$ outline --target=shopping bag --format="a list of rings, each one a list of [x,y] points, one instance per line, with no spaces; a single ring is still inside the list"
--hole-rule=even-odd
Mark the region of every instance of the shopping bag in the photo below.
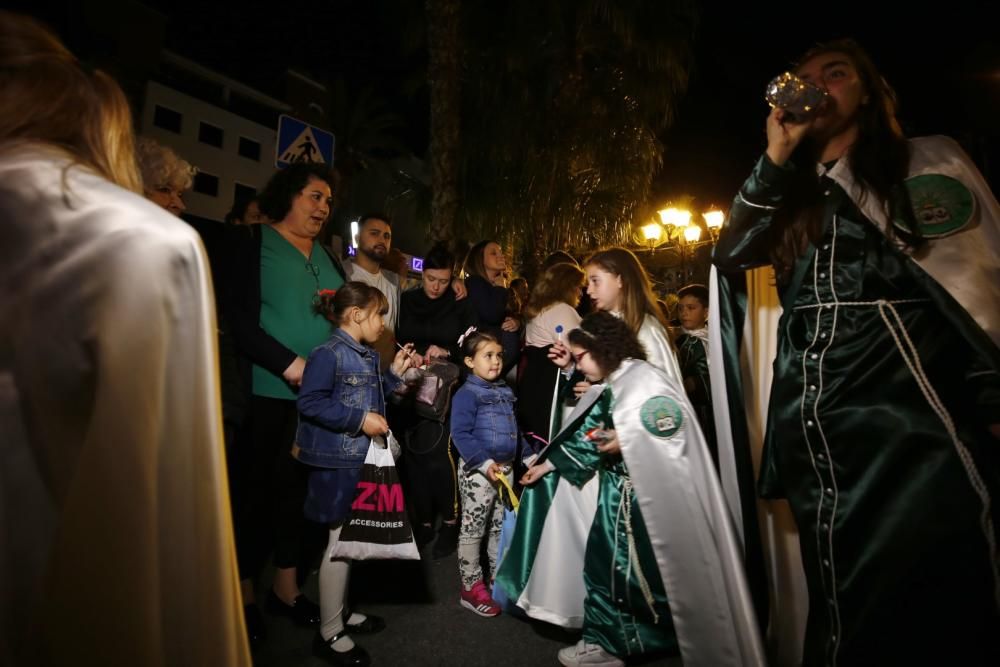
[[[504,515],[498,544],[497,567],[498,569],[512,541],[516,527],[517,511],[519,504],[519,500],[513,489],[513,485],[504,473],[497,473],[497,478],[500,483],[498,487],[498,501],[504,504]],[[517,615],[523,613],[507,595],[505,590],[497,583],[493,583],[492,598],[504,612]]]
[[[331,550],[331,557],[358,560],[383,559],[419,559],[419,553],[413,538],[412,529],[405,506],[403,491],[395,464],[392,451],[383,439],[373,439],[369,447],[355,492],[350,514],[343,526],[338,541]]]

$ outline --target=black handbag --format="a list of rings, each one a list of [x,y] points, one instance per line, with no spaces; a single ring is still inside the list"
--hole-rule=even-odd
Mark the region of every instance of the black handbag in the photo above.
[[[440,422],[444,422],[450,409],[452,391],[459,378],[460,370],[456,364],[442,359],[435,359],[421,371],[422,377],[415,390],[414,404],[417,415],[423,418]]]

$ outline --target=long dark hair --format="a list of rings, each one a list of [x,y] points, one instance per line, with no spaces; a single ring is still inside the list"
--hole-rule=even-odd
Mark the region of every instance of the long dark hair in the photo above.
[[[819,44],[808,51],[796,62],[796,67],[819,55],[833,52],[845,54],[854,66],[861,80],[868,102],[860,107],[858,114],[858,138],[849,150],[851,172],[855,182],[862,184],[881,201],[888,204],[891,219],[910,219],[909,202],[903,182],[907,175],[910,156],[908,144],[896,119],[896,95],[878,71],[869,55],[854,40],[844,39]],[[794,175],[795,182],[789,189],[789,202],[775,214],[771,258],[779,284],[787,284],[796,259],[804,253],[808,242],[817,243],[822,233],[823,199],[818,173],[812,167],[819,159],[818,146],[807,138],[796,150],[791,159],[799,166]]]
[[[484,256],[486,248],[490,243],[498,243],[490,238],[477,243],[469,250],[464,263],[464,270],[467,276],[476,275],[490,282],[487,270],[485,266]]]

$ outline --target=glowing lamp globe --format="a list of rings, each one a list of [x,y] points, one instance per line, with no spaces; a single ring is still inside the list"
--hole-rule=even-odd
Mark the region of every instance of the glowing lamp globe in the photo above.
[[[660,238],[662,231],[662,227],[655,222],[651,222],[641,228],[645,239],[648,242],[652,242],[656,241]]]
[[[703,213],[706,225],[710,230],[722,228],[721,227],[724,221],[725,215],[721,210],[713,210]]]
[[[693,243],[697,242],[700,238],[701,234],[701,228],[696,225],[690,225],[685,227],[683,232],[685,240],[689,243]]]

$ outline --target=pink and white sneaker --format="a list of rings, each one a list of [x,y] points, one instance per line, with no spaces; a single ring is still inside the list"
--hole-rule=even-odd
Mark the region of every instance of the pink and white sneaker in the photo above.
[[[470,590],[463,590],[460,599],[460,604],[474,613],[484,617],[493,617],[497,616],[501,613],[501,609],[492,598],[486,588],[482,580],[475,583]]]

